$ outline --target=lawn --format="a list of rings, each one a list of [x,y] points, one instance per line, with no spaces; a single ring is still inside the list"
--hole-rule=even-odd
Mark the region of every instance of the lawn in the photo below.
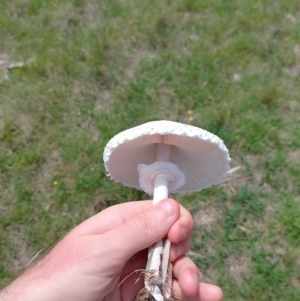
[[[121,130],[152,120],[166,119],[191,124],[208,130],[222,138],[229,149],[233,167],[241,166],[225,183],[187,196],[173,195],[192,212],[195,218],[194,241],[191,256],[196,262],[205,280],[220,285],[224,292],[224,300],[288,301],[297,300],[300,294],[300,2],[296,0],[234,0],[230,1],[210,0],[137,1],[93,0],[1,0],[0,5],[0,286],[15,276],[37,252],[43,253],[67,231],[81,221],[108,206],[128,200],[146,199],[148,195],[112,182],[106,175],[102,159],[103,149],[110,138]]]

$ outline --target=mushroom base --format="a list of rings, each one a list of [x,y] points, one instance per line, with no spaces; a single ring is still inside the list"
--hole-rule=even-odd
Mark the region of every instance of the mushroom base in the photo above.
[[[160,290],[163,297],[163,301],[172,301],[181,300],[172,295],[173,294],[171,285],[172,281],[172,269],[172,264],[170,263],[169,265],[168,276],[165,283],[159,285]],[[156,299],[154,298],[146,287],[145,287],[139,291],[134,300],[135,301],[156,301]],[[161,279],[157,279],[154,275],[154,271],[149,271],[144,273],[145,281],[146,282],[154,286],[158,285],[160,282],[161,284]]]
[[[135,298],[134,301],[155,301],[155,300],[146,288],[143,288],[138,294]],[[164,299],[164,301],[176,301],[181,299],[178,299],[172,296],[173,297],[167,298],[169,299]]]

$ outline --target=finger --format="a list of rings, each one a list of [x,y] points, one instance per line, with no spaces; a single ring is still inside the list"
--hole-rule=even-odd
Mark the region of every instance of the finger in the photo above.
[[[168,234],[168,237],[172,243],[178,243],[186,239],[191,235],[193,228],[194,223],[191,215],[185,208],[181,206],[180,209],[180,217],[176,223],[172,226]]]
[[[173,273],[175,278],[180,279],[180,277],[178,276],[182,275],[183,271],[188,271],[192,274],[196,276],[197,282],[199,273],[198,269],[194,262],[188,257],[187,256],[183,256],[179,258],[173,263]]]
[[[198,292],[199,300],[202,301],[218,301],[222,300],[223,294],[221,288],[217,286],[211,284],[205,283],[200,283],[199,288],[199,294]]]
[[[71,233],[71,235],[86,235],[101,234],[107,232],[131,219],[135,216],[140,214],[150,209],[153,205],[151,200],[147,201],[143,201],[129,202],[113,206],[106,209],[85,221],[75,228]],[[182,241],[191,235],[192,230],[193,226],[193,220],[191,215],[185,208],[180,205],[180,218],[176,222],[170,229],[168,235],[171,242],[176,243]]]
[[[173,284],[175,289],[177,288],[175,295],[183,299],[194,301],[194,300],[199,301],[218,301],[222,299],[222,292],[220,288],[214,285],[203,283],[198,282],[199,273],[197,267],[189,257],[183,256],[175,261],[173,265],[173,274],[175,279]]]
[[[180,217],[180,208],[178,203],[175,200],[167,199],[160,202],[146,211],[134,217],[116,228],[101,235],[101,239],[108,242],[106,248],[110,255],[116,254],[116,260],[126,261],[137,252],[150,246],[161,239],[167,234],[171,227]]]
[[[152,207],[152,201],[150,200],[148,201],[137,201],[124,203],[112,206],[102,211],[83,222],[72,231],[75,233],[75,231],[77,235],[86,235],[101,234],[106,232],[124,223],[135,216],[140,214],[146,211]]]
[[[173,263],[173,275],[177,280],[180,288],[181,294],[185,295],[183,299],[197,300],[195,299],[198,293],[199,285],[199,274],[198,270],[196,266],[191,259],[185,256],[183,256],[179,258]]]
[[[198,291],[196,295],[191,297],[190,297],[183,293],[182,289],[181,288],[177,279],[173,279],[173,295],[177,298],[181,300],[192,301],[221,301],[223,296],[222,291],[219,287],[211,284],[206,283],[202,283],[202,282],[198,284]]]
[[[186,254],[191,248],[192,244],[192,239],[190,235],[188,238],[181,242],[177,244],[173,244],[171,245],[170,256],[170,261],[173,262],[178,258]]]
[[[200,301],[196,299],[196,295],[197,293],[195,290],[195,296],[191,297],[186,295],[182,290],[177,279],[173,279],[172,284],[172,294],[175,298],[179,300],[192,301]]]

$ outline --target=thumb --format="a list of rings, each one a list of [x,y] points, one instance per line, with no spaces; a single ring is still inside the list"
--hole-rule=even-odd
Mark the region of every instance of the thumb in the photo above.
[[[104,234],[109,241],[111,254],[118,254],[118,258],[124,261],[129,260],[134,254],[143,249],[147,248],[167,235],[168,232],[172,225],[179,219],[180,213],[180,208],[178,203],[172,199],[167,199],[160,202],[141,214],[140,214],[129,220],[123,224]]]

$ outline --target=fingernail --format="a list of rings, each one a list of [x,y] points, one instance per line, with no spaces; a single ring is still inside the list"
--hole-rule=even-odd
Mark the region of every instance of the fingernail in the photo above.
[[[174,211],[173,207],[169,201],[162,201],[161,204],[162,209],[170,216],[171,215],[175,212]]]

